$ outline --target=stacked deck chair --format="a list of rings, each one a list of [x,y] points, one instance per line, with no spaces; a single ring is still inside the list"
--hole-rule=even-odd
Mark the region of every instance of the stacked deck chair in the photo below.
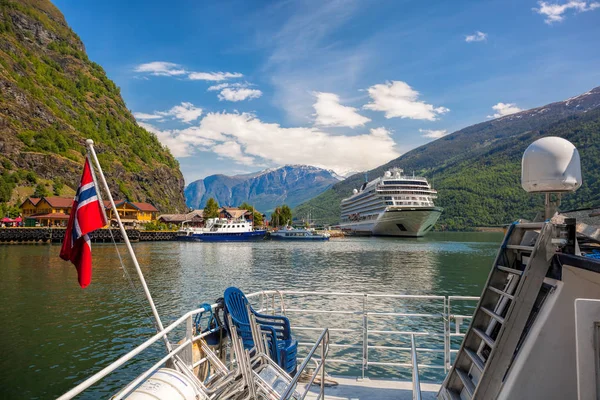
[[[251,315],[260,328],[261,334],[265,339],[265,346],[271,359],[290,375],[294,377],[297,366],[297,349],[298,343],[296,339],[292,336],[289,319],[284,316],[271,315],[267,315],[259,313],[254,310],[241,290],[235,287],[230,287],[225,290],[224,299],[226,313],[230,315],[232,324],[230,331],[235,327],[245,349],[250,350],[256,347],[252,333],[251,320]]]

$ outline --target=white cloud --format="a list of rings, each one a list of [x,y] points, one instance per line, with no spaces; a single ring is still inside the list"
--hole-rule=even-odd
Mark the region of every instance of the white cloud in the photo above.
[[[231,84],[229,83],[223,83],[221,84],[213,85],[208,88],[207,91],[219,91],[223,89],[231,86]],[[237,85],[242,85],[240,84],[239,84]]]
[[[334,170],[339,173],[351,171],[371,169],[399,156],[390,132],[384,128],[371,129],[368,133],[356,135],[336,135],[324,132],[316,128],[294,127],[286,128],[274,123],[265,123],[253,115],[245,113],[209,113],[201,121],[199,126],[182,130],[160,131],[153,127],[153,131],[162,143],[168,146],[176,156],[183,157],[191,155],[197,151],[215,151],[219,156],[229,158],[243,165],[262,165],[266,161],[275,165],[296,164],[308,164]]]
[[[501,102],[491,107],[491,108],[497,112],[492,115],[488,115],[487,118],[499,118],[508,115],[516,113],[522,111],[515,103],[501,103]]]
[[[175,63],[160,61],[155,61],[153,62],[141,64],[135,67],[134,71],[137,72],[145,73],[156,76],[178,76],[187,75],[187,78],[191,80],[219,81],[224,81],[230,79],[239,78],[243,77],[243,74],[236,72],[201,72],[189,71],[185,69],[180,65]]]
[[[163,118],[163,116],[162,115],[154,114],[143,113],[139,112],[135,112],[134,114],[133,112],[134,117],[138,120],[159,120]]]
[[[221,144],[215,145],[211,150],[224,158],[227,158],[235,160],[238,163],[246,165],[253,165],[255,161],[253,157],[245,156],[240,145],[240,144],[234,141],[226,141]]]
[[[469,35],[465,36],[465,41],[469,43],[470,42],[479,42],[487,40],[487,34],[480,31],[476,31],[473,35]]]
[[[576,12],[584,12],[591,11],[597,8],[600,8],[600,3],[596,2],[591,2],[579,0],[571,0],[562,4],[557,3],[553,4],[543,1],[538,2],[540,8],[532,8],[536,13],[546,16],[545,23],[550,24],[563,21],[565,18],[565,14],[569,9],[573,9]]]
[[[224,83],[218,84],[210,86],[207,90],[208,91],[219,91],[225,88],[247,88],[255,85],[248,82],[226,82]]]
[[[186,157],[190,156],[197,151],[209,151],[218,142],[226,141],[228,139],[219,133],[204,132],[198,127],[191,127],[183,129],[163,130],[156,127],[148,123],[142,122],[137,123],[148,131],[155,134],[161,143],[169,148],[175,157]]]
[[[144,128],[148,131],[156,135],[158,139],[164,146],[168,147],[172,154],[176,157],[186,157],[191,155],[190,148],[189,144],[181,140],[173,135],[171,131],[165,131],[158,129],[152,125],[147,123],[141,122],[137,124]]]
[[[200,108],[195,107],[192,103],[186,102],[182,102],[181,105],[175,106],[168,111],[162,114],[165,116],[172,116],[184,122],[189,123],[199,118],[204,110]]]
[[[362,107],[371,110],[385,112],[385,117],[389,119],[395,117],[434,121],[440,115],[451,111],[447,108],[443,107],[437,107],[418,100],[419,92],[413,89],[406,83],[402,81],[391,81],[384,84],[377,84],[367,89],[372,102]]]
[[[224,88],[218,96],[221,101],[225,100],[234,102],[241,101],[248,99],[253,99],[258,98],[262,96],[262,92],[258,89],[240,88]]]
[[[316,112],[314,115],[316,116],[315,125],[328,126],[349,127],[354,128],[358,126],[364,126],[370,119],[359,114],[356,108],[342,105],[341,106],[339,96],[333,93],[314,92],[313,94],[318,100],[312,105]]]
[[[448,134],[447,130],[437,130],[419,129],[419,132],[421,132],[423,137],[437,139],[445,136]]]
[[[223,81],[229,79],[236,78],[240,78],[244,75],[240,73],[222,72],[192,72],[187,76],[191,80],[195,80],[218,81]]]
[[[138,65],[135,69],[136,72],[148,73],[152,75],[159,76],[174,76],[183,75],[187,73],[180,65],[170,62],[157,61]]]
[[[145,113],[141,113],[137,112],[132,115],[138,120],[159,120],[158,122],[165,117],[170,117],[181,120],[186,123],[190,123],[195,120],[199,118],[202,114],[203,110],[201,108],[195,107],[192,103],[188,102],[182,102],[181,104],[173,107],[167,111],[157,111],[152,114]]]

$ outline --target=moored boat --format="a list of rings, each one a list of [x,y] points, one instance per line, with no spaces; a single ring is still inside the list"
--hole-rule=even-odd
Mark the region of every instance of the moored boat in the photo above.
[[[442,213],[443,209],[435,206],[433,201],[437,196],[437,191],[431,187],[426,178],[415,176],[405,176],[402,169],[392,168],[384,173],[384,176],[363,184],[359,189],[355,189],[350,197],[343,199],[341,203],[341,218],[340,227],[345,233],[359,235],[419,237],[424,235],[431,230]]]
[[[208,218],[205,228],[183,228],[178,233],[178,240],[187,241],[219,242],[224,241],[242,241],[263,240],[266,234],[266,230],[255,230],[251,221],[240,219],[236,220],[220,218]]]
[[[327,232],[321,233],[317,232],[313,229],[303,229],[287,226],[280,229],[273,231],[269,233],[269,238],[275,240],[281,240],[285,241],[287,240],[294,241],[292,240],[301,241],[324,241],[329,240],[330,236]]]

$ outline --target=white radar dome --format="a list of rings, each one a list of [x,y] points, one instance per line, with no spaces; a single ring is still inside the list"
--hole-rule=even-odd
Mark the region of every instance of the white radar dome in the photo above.
[[[522,169],[521,184],[524,190],[528,192],[568,192],[577,190],[582,184],[580,157],[578,152],[574,145],[565,139],[558,137],[546,137],[537,140],[528,146],[523,155],[522,162]]]
[[[358,189],[354,188],[356,189],[353,189],[353,194],[357,194],[358,193]]]
[[[388,178],[392,176],[392,175],[391,171],[387,171],[384,173],[384,177]]]

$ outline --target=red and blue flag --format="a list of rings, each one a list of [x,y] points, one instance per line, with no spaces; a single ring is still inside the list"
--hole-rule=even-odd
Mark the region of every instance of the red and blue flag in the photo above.
[[[89,159],[86,158],[81,182],[74,199],[71,210],[68,224],[60,253],[61,258],[74,264],[77,270],[79,283],[82,288],[86,287],[91,283],[92,269],[91,242],[88,234],[106,225],[106,219],[93,177]]]

